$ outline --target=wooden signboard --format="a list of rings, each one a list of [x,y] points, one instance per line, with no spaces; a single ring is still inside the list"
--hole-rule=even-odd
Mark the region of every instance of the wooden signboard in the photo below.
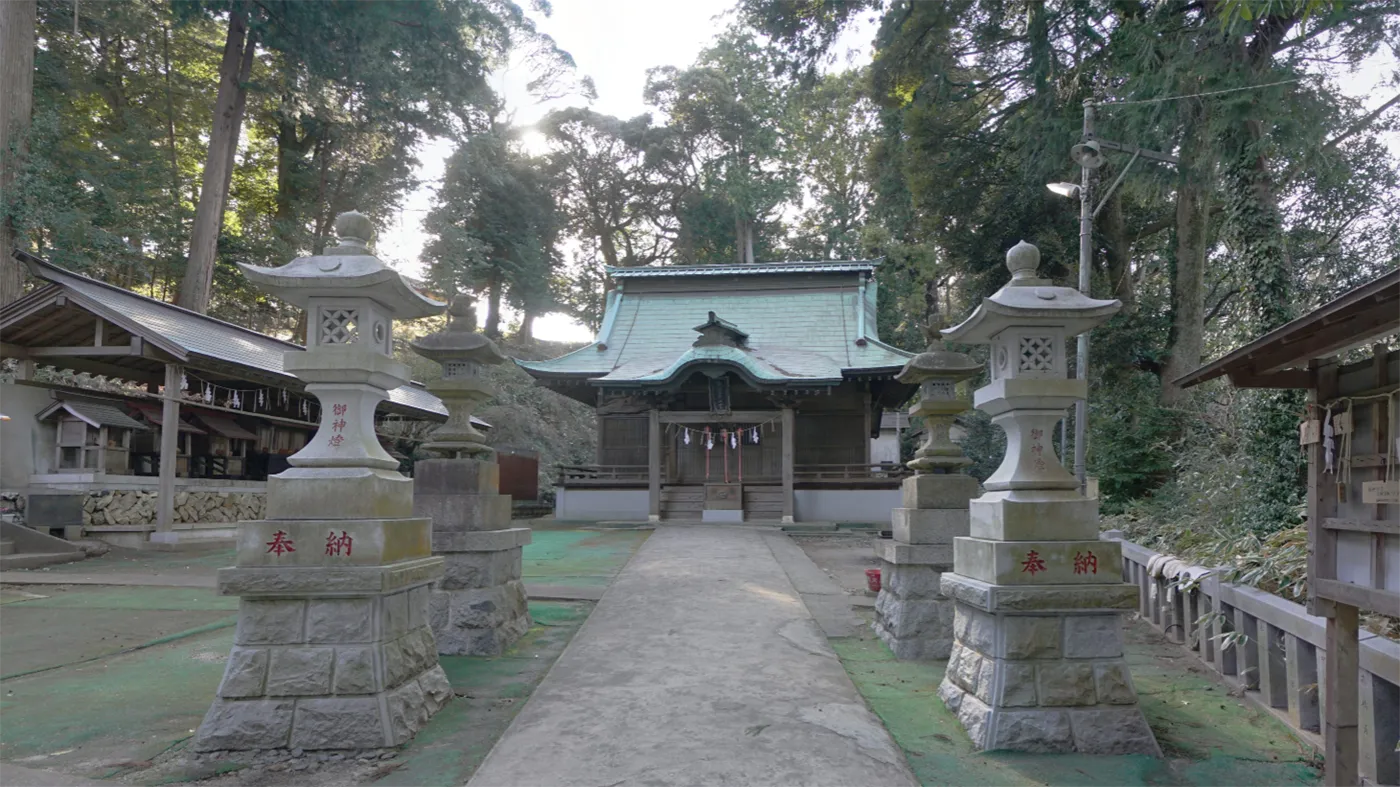
[[[1321,438],[1321,429],[1320,422],[1316,420],[1308,420],[1300,423],[1300,445],[1312,445],[1320,442]]]
[[[1369,505],[1393,505],[1400,504],[1400,479],[1390,481],[1370,481],[1362,484],[1362,503]]]

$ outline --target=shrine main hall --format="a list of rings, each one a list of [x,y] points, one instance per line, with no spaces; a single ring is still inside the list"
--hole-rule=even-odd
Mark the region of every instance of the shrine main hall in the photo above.
[[[604,319],[594,343],[547,361],[516,361],[543,386],[595,408],[599,429],[594,465],[561,467],[556,485],[555,518],[570,521],[639,520],[889,522],[891,509],[900,505],[899,481],[907,470],[900,464],[872,460],[872,439],[879,435],[883,413],[904,404],[915,388],[894,379],[912,355],[880,341],[877,330],[876,261],[836,261],[624,268],[607,268],[611,283]]]

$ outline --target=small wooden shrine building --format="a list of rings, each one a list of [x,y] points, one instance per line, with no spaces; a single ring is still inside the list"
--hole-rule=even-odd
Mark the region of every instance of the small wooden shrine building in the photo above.
[[[842,261],[607,269],[613,283],[598,338],[582,349],[549,361],[516,362],[546,387],[596,408],[599,439],[595,465],[560,468],[556,494],[556,517],[569,520],[660,519],[889,522],[903,465],[871,461],[871,439],[879,433],[882,413],[903,403],[914,389],[893,379],[912,355],[880,341],[876,328],[876,261]]]
[[[1392,270],[1178,380],[1184,388],[1226,375],[1236,387],[1307,389],[1310,403],[1299,430],[1308,454],[1307,518],[1309,553],[1307,580],[1309,613],[1326,618],[1325,675],[1311,677],[1320,684],[1326,785],[1400,783],[1400,675],[1383,676],[1359,669],[1359,612],[1363,610],[1394,616],[1400,613],[1400,421],[1400,351],[1388,347],[1400,334],[1400,270]],[[1343,354],[1358,355],[1369,346],[1369,356],[1343,363]],[[1270,637],[1268,652],[1275,652],[1275,641]]]
[[[88,278],[16,249],[14,255],[42,285],[0,310],[0,358],[16,360],[16,382],[0,384],[6,421],[2,429],[5,451],[0,470],[0,498],[26,500],[28,524],[75,536],[85,529],[74,518],[80,512],[88,533],[129,545],[176,542],[182,538],[231,536],[234,519],[216,517],[201,504],[231,499],[261,501],[267,476],[287,469],[287,457],[300,449],[315,430],[319,406],[300,380],[283,370],[283,353],[303,349],[298,345]],[[376,410],[377,433],[391,453],[410,442],[396,438],[401,421],[446,421],[446,411],[437,397],[415,383],[397,388]],[[126,382],[96,390],[36,381],[35,371],[40,365]],[[105,519],[71,507],[96,493],[119,504],[156,498],[153,510],[133,506]]]

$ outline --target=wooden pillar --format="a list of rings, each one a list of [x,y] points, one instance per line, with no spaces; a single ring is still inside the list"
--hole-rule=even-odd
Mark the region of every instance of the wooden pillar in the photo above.
[[[1325,783],[1328,787],[1349,787],[1359,784],[1358,763],[1358,677],[1359,667],[1358,608],[1347,604],[1337,603],[1326,624],[1326,707],[1324,731]]]
[[[163,392],[162,424],[160,438],[160,456],[157,518],[157,533],[169,533],[173,528],[176,471],[178,458],[178,451],[181,367],[173,363],[165,365],[165,382]]]
[[[656,522],[660,520],[661,508],[661,432],[659,414],[659,410],[654,406],[648,412],[648,424],[649,428],[648,445],[649,521]]]
[[[791,405],[782,407],[781,421],[782,435],[782,468],[783,502],[782,521],[788,523],[794,522],[794,469],[795,453],[794,449],[795,411]]]

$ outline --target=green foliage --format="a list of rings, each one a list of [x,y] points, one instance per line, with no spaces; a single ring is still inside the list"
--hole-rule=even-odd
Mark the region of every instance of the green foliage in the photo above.
[[[470,292],[486,293],[489,299],[486,334],[499,338],[500,308],[503,298],[527,314],[539,314],[547,309],[552,299],[552,273],[558,262],[556,244],[560,226],[550,182],[542,163],[529,157],[507,138],[504,127],[472,137],[449,158],[439,202],[428,214],[423,227],[433,236],[423,251],[430,264],[428,275],[430,283],[443,293]]]

